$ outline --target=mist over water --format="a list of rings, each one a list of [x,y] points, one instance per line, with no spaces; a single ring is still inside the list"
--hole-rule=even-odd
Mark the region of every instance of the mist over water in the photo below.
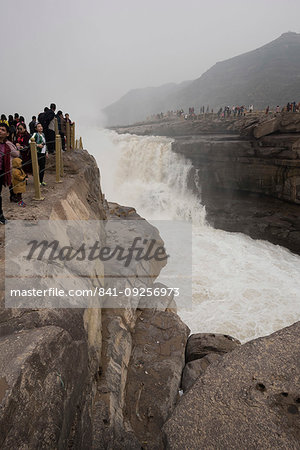
[[[143,137],[128,135],[118,135],[112,131],[91,129],[83,132],[85,146],[95,157],[99,165],[103,190],[108,200],[135,207],[138,213],[149,221],[163,219],[193,221],[193,296],[190,310],[178,310],[179,315],[186,322],[193,332],[217,332],[232,335],[244,342],[251,339],[271,333],[300,319],[300,257],[283,248],[264,241],[254,240],[240,233],[231,233],[213,229],[205,223],[205,210],[196,196],[187,189],[187,182],[192,164],[182,156],[171,151],[171,139],[151,136]],[[168,249],[168,235],[161,233],[165,242]]]

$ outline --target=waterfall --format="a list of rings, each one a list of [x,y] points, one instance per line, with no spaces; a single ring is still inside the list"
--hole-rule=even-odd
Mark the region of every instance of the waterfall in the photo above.
[[[123,202],[132,201],[139,213],[148,219],[188,220],[202,225],[205,220],[205,210],[198,198],[188,190],[187,181],[192,172],[192,164],[182,156],[173,153],[171,149],[172,140],[168,138],[148,136],[144,137],[127,135],[123,136],[115,135],[112,141],[121,148],[116,175],[116,183],[121,186]]]
[[[172,140],[164,137],[121,135],[106,130],[85,132],[88,150],[96,157],[102,176],[102,185],[107,198],[112,201],[135,207],[140,215],[150,221],[159,219],[192,221],[193,225],[193,297],[190,310],[179,310],[178,313],[189,326],[192,332],[210,332],[230,334],[244,342],[251,339],[268,334],[291,324],[300,319],[300,257],[283,248],[261,240],[254,240],[240,233],[231,233],[214,229],[205,223],[205,209],[197,196],[188,190],[189,178],[197,176],[190,161],[172,151],[171,146]],[[161,234],[167,245],[168,235]],[[201,180],[193,179],[199,184]]]

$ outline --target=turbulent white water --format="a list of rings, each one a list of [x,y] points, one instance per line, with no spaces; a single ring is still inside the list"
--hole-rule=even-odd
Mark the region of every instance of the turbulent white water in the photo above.
[[[214,229],[205,224],[205,211],[198,198],[187,189],[187,181],[191,163],[183,157],[172,152],[170,139],[158,137],[142,137],[127,135],[118,135],[114,132],[98,130],[84,132],[86,146],[96,158],[103,176],[102,185],[107,199],[126,205],[134,206],[141,215],[148,219],[165,219],[193,221],[193,307],[191,311],[179,310],[180,317],[190,326],[192,332],[219,332],[232,335],[244,341],[271,333],[300,319],[300,257],[279,246],[275,246],[267,242],[254,240],[240,233],[230,233]],[[168,235],[162,235],[167,244]]]

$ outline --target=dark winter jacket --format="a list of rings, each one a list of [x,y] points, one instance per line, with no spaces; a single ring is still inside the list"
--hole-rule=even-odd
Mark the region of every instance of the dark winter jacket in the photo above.
[[[48,129],[49,127],[50,122],[54,119],[55,115],[54,111],[50,109],[49,109],[45,112],[44,121],[44,126],[43,124],[44,131]]]

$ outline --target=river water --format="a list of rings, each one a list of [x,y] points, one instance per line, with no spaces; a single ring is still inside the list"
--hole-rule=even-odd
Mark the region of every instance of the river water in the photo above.
[[[261,240],[254,240],[240,233],[231,233],[214,229],[205,223],[205,209],[198,198],[187,189],[187,181],[192,167],[190,162],[181,155],[175,154],[171,149],[171,139],[151,136],[118,135],[110,130],[84,130],[85,146],[95,157],[100,168],[102,189],[108,200],[135,207],[139,214],[149,220],[181,220],[193,222],[193,281],[192,310],[178,310],[179,315],[188,325],[192,332],[212,332],[229,334],[244,342],[257,337],[267,335],[300,319],[300,257],[283,248]],[[167,246],[168,236],[161,234]],[[195,180],[200,185],[202,180]]]

